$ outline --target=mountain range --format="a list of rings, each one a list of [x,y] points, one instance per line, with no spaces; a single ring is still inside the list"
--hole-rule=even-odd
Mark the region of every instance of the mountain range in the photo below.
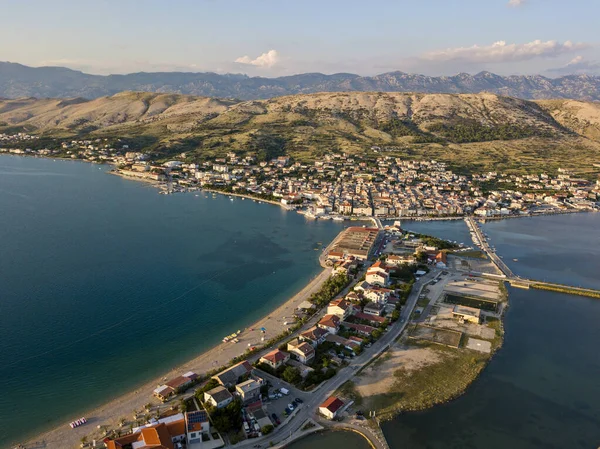
[[[461,73],[454,76],[435,77],[399,72],[391,72],[373,76],[362,76],[346,73],[327,75],[319,73],[308,73],[274,78],[254,77],[238,74],[194,73],[177,72],[135,73],[123,75],[93,75],[62,67],[30,67],[16,63],[0,62],[0,97],[9,98],[31,97],[42,98],[69,98],[78,97],[90,99],[113,95],[123,91],[138,91],[181,94],[246,100],[263,99],[287,95],[321,92],[348,92],[353,91],[374,92],[471,93],[490,92],[500,95],[526,99],[572,99],[590,101],[600,101],[600,76],[572,75],[555,78],[548,78],[540,75],[524,76],[501,76],[488,72],[482,72],[475,75]]]

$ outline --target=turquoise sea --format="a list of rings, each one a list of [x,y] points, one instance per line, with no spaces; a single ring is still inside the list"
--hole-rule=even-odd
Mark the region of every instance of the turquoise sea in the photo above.
[[[330,242],[342,228],[340,223],[306,220],[303,216],[269,205],[199,193],[161,195],[151,186],[107,174],[109,167],[75,162],[7,156],[0,156],[0,406],[0,448],[43,430],[67,423],[87,410],[163,373],[219,342],[224,335],[250,324],[296,293],[319,271],[317,244]]]

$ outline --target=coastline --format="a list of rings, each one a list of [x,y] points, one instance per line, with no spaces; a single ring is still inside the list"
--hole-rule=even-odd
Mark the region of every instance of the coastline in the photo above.
[[[281,207],[286,210],[292,211],[295,209],[280,202],[258,198],[248,194],[244,194],[229,192],[225,192],[218,190],[212,189],[208,189],[200,187],[199,191],[218,194],[229,196],[233,196],[241,198],[249,199],[258,202],[262,202],[274,205]]]
[[[331,270],[327,268],[322,270],[314,277],[298,292],[289,299],[251,325],[245,328],[239,337],[240,343],[221,343],[202,352],[192,359],[164,373],[161,377],[153,379],[138,386],[133,390],[118,396],[99,406],[73,416],[74,419],[85,415],[88,421],[87,425],[72,429],[67,425],[72,419],[66,418],[64,424],[38,434],[30,438],[24,443],[26,447],[36,447],[40,444],[45,448],[63,448],[79,446],[81,438],[97,430],[98,425],[110,425],[116,428],[120,417],[130,416],[133,410],[142,410],[145,404],[151,402],[154,406],[161,403],[152,396],[152,392],[157,385],[164,383],[164,376],[168,379],[173,378],[187,371],[193,371],[200,375],[227,364],[235,357],[244,353],[247,348],[248,341],[252,340],[256,345],[260,345],[260,327],[266,327],[265,342],[284,331],[283,323],[287,317],[292,316],[298,305],[307,299],[313,292],[317,291],[329,276]],[[251,358],[257,358],[269,348],[265,347],[253,354]],[[165,404],[175,404],[181,394]]]
[[[467,214],[456,216],[390,216],[386,215],[376,216],[361,216],[355,215],[349,216],[335,215],[336,219],[341,218],[345,221],[366,221],[375,218],[384,221],[399,221],[403,220],[416,221],[447,221],[462,220],[470,216],[477,220],[492,221],[521,218],[529,218],[541,216],[571,214],[594,212],[599,212],[599,210],[579,209],[573,209],[571,210],[559,210],[548,212],[534,213],[530,213],[522,215],[510,215],[482,217]],[[0,153],[2,155],[17,157],[28,157],[57,160],[62,161],[71,161],[88,163],[98,165],[106,165],[112,167],[107,173],[129,180],[141,182],[150,185],[159,189],[167,183],[138,176],[134,176],[123,173],[109,162],[67,158],[56,156],[47,156],[23,154],[16,154]],[[295,211],[301,215],[305,215],[293,207],[284,204],[278,201],[264,199],[248,194],[243,194],[212,189],[199,186],[192,189],[195,191],[201,191],[249,199],[275,205],[289,211]],[[322,215],[308,218],[329,220],[333,219],[334,215]],[[190,191],[187,187],[182,190],[178,190],[173,192],[160,192],[163,193],[173,193]]]

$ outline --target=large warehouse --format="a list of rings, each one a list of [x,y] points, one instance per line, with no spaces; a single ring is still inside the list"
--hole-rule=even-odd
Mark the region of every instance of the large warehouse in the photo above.
[[[359,259],[367,259],[380,231],[376,228],[358,227],[349,227],[338,237],[332,246],[328,254],[328,259],[338,260],[348,256],[353,256]]]

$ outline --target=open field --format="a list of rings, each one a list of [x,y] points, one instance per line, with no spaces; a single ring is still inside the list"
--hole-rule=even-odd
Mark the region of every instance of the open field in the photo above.
[[[388,350],[388,355],[377,365],[373,364],[356,377],[352,385],[346,387],[346,394],[359,402],[363,410],[376,410],[382,419],[390,418],[399,412],[424,409],[449,400],[461,394],[478,375],[485,365],[490,356],[475,351],[454,349],[427,343],[421,343],[405,345],[398,343]]]
[[[417,340],[421,340],[451,347],[458,348],[462,338],[462,332],[454,330],[438,328],[438,327],[415,324],[409,332],[409,338]]]

